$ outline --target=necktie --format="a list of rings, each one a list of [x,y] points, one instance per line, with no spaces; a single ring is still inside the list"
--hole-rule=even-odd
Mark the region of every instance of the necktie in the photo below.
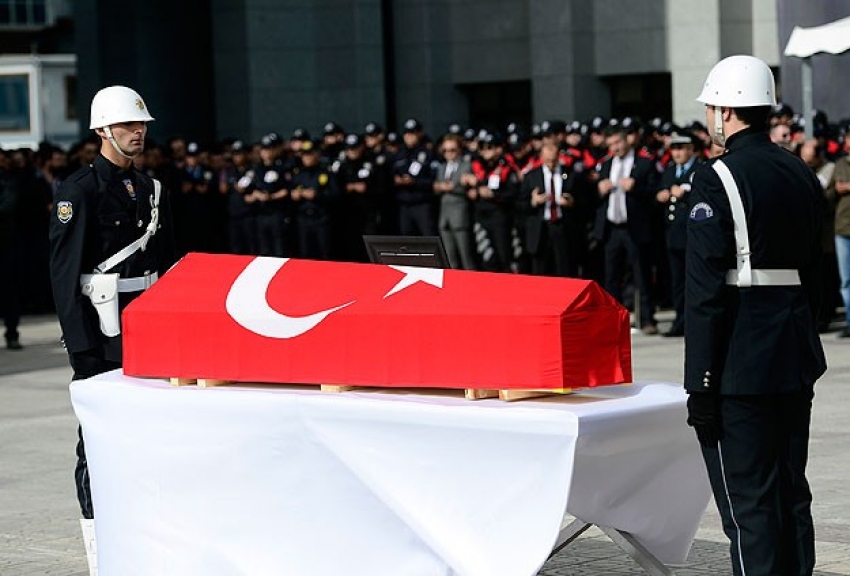
[[[451,179],[456,167],[454,162],[449,162],[446,167],[445,174],[445,179],[447,180]]]
[[[677,165],[676,170],[676,179],[680,179],[683,173],[684,169],[684,167],[680,165]]]
[[[551,170],[549,180],[549,191],[548,202],[550,214],[549,221],[554,222],[558,221],[560,217],[557,204],[556,197],[555,181],[554,176],[554,171]]]

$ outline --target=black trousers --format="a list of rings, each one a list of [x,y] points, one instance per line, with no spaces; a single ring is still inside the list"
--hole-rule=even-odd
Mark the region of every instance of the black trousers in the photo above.
[[[685,277],[685,250],[668,249],[667,252],[669,265],[671,284],[671,293],[675,311],[675,318],[671,330],[684,330]]]
[[[289,222],[284,214],[276,212],[262,213],[256,216],[256,226],[258,237],[256,247],[260,255],[265,256],[280,257],[284,257],[288,256],[290,252],[289,237]]]
[[[808,455],[809,432],[813,391],[767,396],[722,396],[721,403],[723,437],[717,446],[702,449],[716,503],[722,518],[724,531],[729,538],[733,571],[736,576],[795,576],[812,575],[815,563],[814,530],[811,512],[811,494],[805,474]]]
[[[433,236],[437,235],[436,221],[433,212],[432,206],[430,202],[415,204],[399,204],[399,230],[402,236]]]
[[[619,227],[611,226],[605,245],[605,288],[618,302],[623,303],[623,285],[625,278],[625,272],[627,264],[631,268],[634,279],[635,287],[639,292],[640,300],[640,316],[639,321],[641,327],[655,324],[653,305],[650,291],[649,276],[649,247],[635,243],[625,226]]]
[[[511,271],[511,264],[513,257],[511,230],[511,220],[509,214],[502,208],[491,209],[478,209],[475,216],[481,227],[485,230],[494,250],[494,257],[491,265],[486,267],[496,271],[507,272]]]
[[[570,239],[570,230],[561,222],[552,223],[543,221],[542,225],[540,245],[537,252],[532,259],[532,273],[536,275],[551,275],[563,277],[577,277],[577,264],[571,252]]]
[[[76,448],[77,461],[74,473],[77,496],[82,516],[87,519],[92,519],[94,514],[87,460],[81,426],[78,426],[78,440]],[[70,354],[70,362],[74,372],[72,380],[79,380],[88,378],[98,374],[120,368],[120,363],[110,361],[99,358],[92,354],[80,355]]]

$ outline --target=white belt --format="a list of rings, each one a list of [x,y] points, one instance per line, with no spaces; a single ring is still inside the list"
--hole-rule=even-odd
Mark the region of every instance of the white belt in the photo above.
[[[129,278],[118,278],[118,291],[123,293],[144,291],[157,281],[159,273],[155,272],[144,276]]]
[[[751,276],[749,286],[792,286],[801,284],[800,277],[797,270],[789,269],[750,269]],[[735,269],[727,271],[726,281],[727,285],[740,286],[739,271]]]

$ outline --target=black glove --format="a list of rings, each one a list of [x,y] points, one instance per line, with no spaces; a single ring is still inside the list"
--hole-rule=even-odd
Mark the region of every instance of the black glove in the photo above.
[[[721,423],[720,404],[719,394],[694,392],[690,394],[687,402],[688,414],[687,424],[695,429],[700,444],[705,447],[716,447],[719,441],[723,436]]]

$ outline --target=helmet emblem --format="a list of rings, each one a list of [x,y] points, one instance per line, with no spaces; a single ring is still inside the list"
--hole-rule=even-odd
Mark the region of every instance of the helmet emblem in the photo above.
[[[135,104],[138,108],[139,110],[143,110],[145,109],[145,105],[141,98],[137,98],[135,102]]]

